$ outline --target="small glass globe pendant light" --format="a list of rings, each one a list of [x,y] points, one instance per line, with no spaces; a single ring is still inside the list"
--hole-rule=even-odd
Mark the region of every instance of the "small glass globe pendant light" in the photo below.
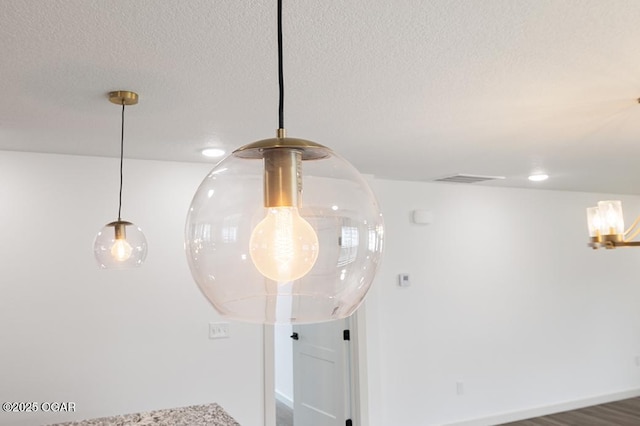
[[[286,137],[283,116],[284,102],[282,52],[282,0],[278,0],[278,48],[280,99],[279,108],[279,126],[275,138],[261,140],[241,147],[217,164],[200,185],[194,197],[187,216],[185,233],[187,257],[193,277],[205,296],[222,315],[234,320],[258,323],[314,323],[344,318],[352,314],[362,302],[373,280],[381,257],[383,244],[383,223],[376,199],[365,180],[354,167],[326,146],[306,140]]]
[[[117,91],[108,93],[110,102],[122,106],[121,119],[120,172],[119,206],[118,211],[118,219],[105,225],[97,235],[94,242],[94,255],[101,269],[126,269],[140,266],[144,262],[147,252],[147,244],[146,239],[140,228],[132,223],[121,219],[123,176],[124,121],[125,106],[138,104],[138,94],[128,91]]]

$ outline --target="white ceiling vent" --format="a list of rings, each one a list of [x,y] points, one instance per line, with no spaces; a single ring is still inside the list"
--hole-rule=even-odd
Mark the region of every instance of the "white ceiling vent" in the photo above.
[[[442,182],[465,183],[469,184],[474,183],[482,182],[494,180],[506,179],[502,176],[487,176],[464,174],[455,175],[439,178],[433,181]]]

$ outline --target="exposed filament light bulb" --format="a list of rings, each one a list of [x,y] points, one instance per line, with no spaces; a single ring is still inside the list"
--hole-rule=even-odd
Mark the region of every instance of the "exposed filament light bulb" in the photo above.
[[[106,269],[123,269],[141,266],[146,256],[147,248],[146,239],[141,229],[130,222],[121,220],[117,220],[106,225],[98,234],[94,243],[94,254],[101,268]]]
[[[131,246],[126,239],[126,222],[120,221],[114,223],[115,240],[110,250],[113,259],[119,262],[123,262],[127,260],[131,257],[133,250]]]
[[[252,232],[249,244],[251,258],[258,271],[267,278],[281,283],[293,281],[303,277],[312,269],[318,257],[319,246],[317,234],[313,228],[299,213],[298,208],[302,188],[301,165],[301,153],[293,149],[277,148],[264,153],[264,203],[266,214]]]
[[[111,248],[111,254],[116,261],[122,262],[128,260],[131,256],[133,250],[130,244],[124,239],[116,239],[114,243]]]
[[[278,282],[289,282],[300,278],[307,274],[313,267],[318,257],[318,239],[316,233],[310,224],[300,216],[297,208],[293,207],[268,208],[265,218],[253,230],[250,241],[250,253],[253,263],[263,276]]]

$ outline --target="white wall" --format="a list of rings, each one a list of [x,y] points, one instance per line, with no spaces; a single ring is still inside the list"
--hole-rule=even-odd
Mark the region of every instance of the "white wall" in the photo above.
[[[635,272],[640,248],[595,252],[586,248],[585,208],[607,195],[373,180],[386,220],[386,253],[381,269],[367,301],[368,408],[371,426],[448,424],[470,419],[494,418],[502,414],[640,389],[640,371],[633,358],[640,353],[640,286]],[[262,425],[262,327],[233,323],[229,340],[208,340],[208,323],[220,319],[191,279],[183,250],[183,225],[190,199],[210,165],[126,160],[123,217],[143,226],[150,245],[149,256],[143,268],[129,271],[98,271],[91,252],[95,233],[117,215],[117,159],[0,152],[0,221],[5,244],[0,245],[0,401],[74,401],[77,407],[76,414],[0,414],[1,425],[31,425],[211,402],[218,402],[245,426]],[[411,209],[434,209],[435,224],[417,227],[408,221]],[[623,196],[626,212],[640,212],[640,198]],[[413,286],[397,288],[397,273],[410,273]],[[464,382],[464,395],[456,396],[457,381]]]
[[[0,425],[33,425],[197,404],[217,402],[243,425],[263,425],[262,368],[262,326],[231,323],[231,339],[208,340],[208,322],[221,320],[190,277],[183,248],[183,228],[187,210],[196,188],[212,165],[126,160],[123,217],[143,227],[149,244],[149,254],[144,267],[135,270],[115,271],[98,270],[92,255],[93,239],[100,228],[117,217],[118,159],[0,152],[0,220],[4,242],[0,247],[0,401],[72,401],[76,403],[77,413],[41,413],[9,414],[0,412]]]
[[[634,360],[640,353],[640,284],[637,270],[640,249],[592,250],[586,247],[587,236],[585,208],[610,196],[594,194],[481,187],[477,186],[376,180],[373,184],[385,216],[386,251],[384,261],[366,303],[370,426],[401,424],[407,426],[450,424],[470,419],[484,419],[475,424],[491,424],[503,414],[541,408],[540,413],[559,403],[611,397],[630,390],[636,395],[640,389],[640,370]],[[414,209],[433,209],[436,221],[427,227],[410,224],[410,212]],[[621,197],[626,213],[640,213],[640,200],[636,197]],[[409,273],[413,285],[407,289],[396,286],[398,273]],[[456,382],[464,382],[464,395],[456,395]]]

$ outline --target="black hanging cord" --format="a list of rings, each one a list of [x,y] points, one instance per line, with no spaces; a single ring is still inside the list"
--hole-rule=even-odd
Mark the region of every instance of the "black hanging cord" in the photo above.
[[[121,219],[122,195],[123,181],[123,157],[124,135],[124,129],[125,105],[124,100],[122,105],[121,122],[121,144],[120,149],[121,147],[120,158],[120,177],[119,198],[118,217],[118,221],[122,220]]]
[[[278,9],[277,13],[278,27],[278,46],[279,88],[279,128],[284,130],[284,86],[283,63],[282,20],[282,0],[278,0]]]

